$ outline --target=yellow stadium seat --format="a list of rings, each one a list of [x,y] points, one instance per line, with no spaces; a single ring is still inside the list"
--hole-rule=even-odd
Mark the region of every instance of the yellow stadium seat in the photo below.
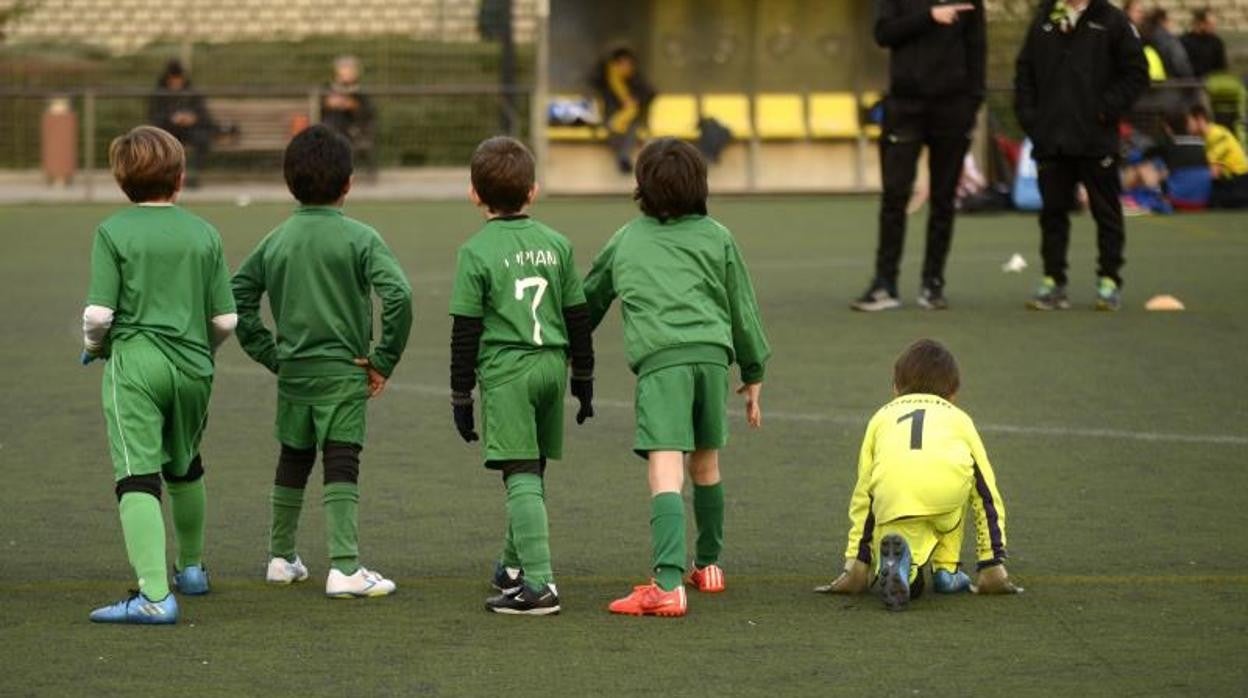
[[[702,97],[702,106],[701,113],[704,118],[713,118],[728,128],[735,139],[749,139],[752,135],[749,99],[745,94],[707,94]]]
[[[698,120],[697,101],[693,95],[681,94],[661,94],[656,96],[649,109],[649,131],[652,136],[657,137],[669,136],[686,139],[694,139],[698,136],[697,124]]]
[[[765,139],[804,139],[807,134],[802,96],[797,94],[760,94],[756,101],[756,122],[759,137]]]
[[[857,137],[859,131],[858,106],[852,93],[816,93],[809,96],[809,122],[810,132],[813,137],[828,139]]]

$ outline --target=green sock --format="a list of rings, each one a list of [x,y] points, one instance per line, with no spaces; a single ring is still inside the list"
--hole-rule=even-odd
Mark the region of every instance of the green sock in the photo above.
[[[332,567],[347,575],[353,574],[359,569],[358,554],[358,522],[357,518],[359,495],[357,483],[333,482],[325,485],[323,495],[326,519],[328,549]]]
[[[521,568],[520,558],[516,548],[513,530],[510,521],[508,521],[503,551],[500,561],[504,567],[517,569]]]
[[[120,515],[128,557],[137,577],[140,591],[151,601],[160,601],[170,594],[166,568],[165,529],[159,500],[152,495],[140,492],[126,492],[119,502]]]
[[[166,489],[169,495],[177,554],[176,568],[182,570],[192,565],[202,565],[205,524],[206,494],[204,480],[200,478],[190,482],[166,482]]]
[[[281,557],[292,563],[296,556],[296,538],[299,520],[304,498],[304,489],[274,485],[271,495],[272,516],[270,538],[270,556]]]
[[[686,562],[685,521],[684,504],[681,494],[677,492],[662,492],[652,498],[651,532],[652,540],[652,566],[657,584],[665,591],[670,591],[682,585]]]
[[[535,590],[543,588],[553,580],[549,540],[548,519],[544,499],[543,478],[534,474],[521,473],[509,476],[506,482],[507,494],[506,505],[509,529],[516,554],[524,573],[526,583]]]
[[[699,567],[717,563],[723,548],[724,497],[722,482],[711,485],[693,485],[693,505],[697,530],[695,564]]]

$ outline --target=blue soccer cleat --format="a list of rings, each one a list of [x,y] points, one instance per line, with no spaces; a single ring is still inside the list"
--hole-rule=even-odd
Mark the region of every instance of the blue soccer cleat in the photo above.
[[[175,624],[179,617],[179,609],[174,595],[170,593],[161,601],[150,601],[138,591],[134,591],[128,599],[93,610],[89,617],[92,622],[103,623],[136,624]]]
[[[888,610],[895,611],[905,610],[910,600],[911,592],[910,582],[911,556],[909,547],[904,538],[896,534],[889,534],[882,539],[880,545],[880,563],[878,579],[880,597]]]
[[[965,592],[970,590],[971,582],[970,578],[965,572],[958,570],[951,572],[944,570],[936,570],[933,575],[933,587],[935,592],[943,594],[951,594]]]
[[[198,565],[191,565],[184,569],[179,571],[175,569],[173,576],[173,586],[175,590],[184,595],[206,595],[210,590],[208,576],[202,564]]]
[[[97,359],[98,357],[85,351],[83,351],[80,356],[80,361],[83,366],[86,366]]]

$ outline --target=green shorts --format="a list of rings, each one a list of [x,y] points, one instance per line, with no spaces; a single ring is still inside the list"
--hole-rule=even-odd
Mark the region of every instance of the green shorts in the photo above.
[[[700,363],[669,366],[638,376],[635,395],[636,433],[634,449],[640,454],[656,451],[683,451],[723,448],[727,443],[728,433],[726,406],[728,391],[728,367],[717,364]]]
[[[482,432],[486,467],[497,468],[492,462],[515,460],[560,459],[562,454],[564,419],[564,396],[567,379],[566,357],[562,352],[550,351],[536,355],[527,371],[506,383],[481,388]]]
[[[190,376],[178,369],[158,347],[141,335],[114,342],[110,358],[105,365],[102,383],[102,397],[115,481],[132,476],[162,473],[175,476],[185,475],[188,466],[198,453],[205,425],[212,388],[212,378]]]
[[[279,442],[295,449],[322,448],[329,441],[363,446],[366,428],[367,385],[365,375],[355,374],[321,376],[279,377],[276,414],[275,435]]]
[[[279,396],[277,402],[275,434],[280,443],[296,449],[322,448],[329,441],[363,446],[366,428],[366,398],[326,404],[308,404],[292,401]]]

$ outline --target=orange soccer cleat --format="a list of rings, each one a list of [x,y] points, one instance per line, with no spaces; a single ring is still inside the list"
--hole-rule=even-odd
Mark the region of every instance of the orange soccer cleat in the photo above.
[[[639,616],[651,615],[665,617],[681,617],[687,613],[687,598],[683,584],[672,591],[663,591],[653,580],[649,584],[636,586],[628,596],[613,601],[608,607],[611,613]]]
[[[711,564],[700,568],[695,565],[692,572],[688,576],[688,582],[696,587],[701,593],[716,593],[723,592],[726,588],[723,570],[717,564]]]

